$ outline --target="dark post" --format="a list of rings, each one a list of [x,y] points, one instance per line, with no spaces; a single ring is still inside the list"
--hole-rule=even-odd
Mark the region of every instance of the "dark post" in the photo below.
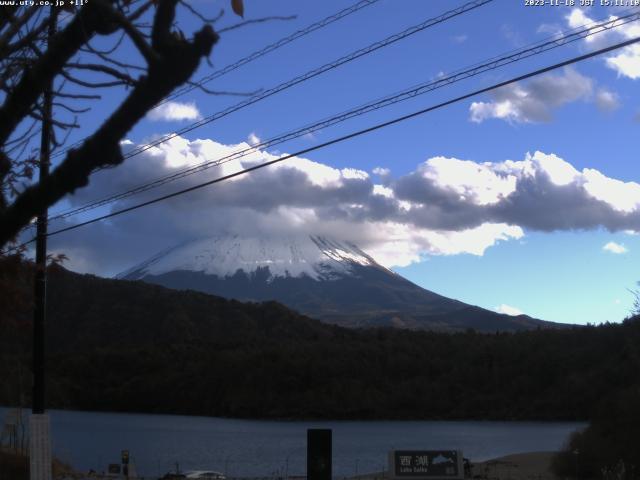
[[[129,479],[129,451],[124,449],[121,453],[122,472],[126,479]]]
[[[45,410],[44,373],[44,332],[46,304],[46,285],[47,279],[46,272],[47,250],[47,221],[48,211],[46,207],[37,217],[36,251],[36,266],[34,294],[33,355],[33,387],[32,414],[43,414]],[[43,96],[43,114],[40,155],[39,174],[39,180],[41,184],[49,175],[50,160],[52,101],[53,81],[51,81],[45,90]],[[56,12],[53,6],[50,10],[51,15],[48,34],[50,39],[55,33],[56,27]]]
[[[307,480],[331,480],[332,476],[332,429],[307,429]]]
[[[50,430],[49,416],[45,413],[45,365],[44,358],[46,298],[47,222],[48,208],[43,208],[37,218],[36,253],[36,268],[35,275],[34,298],[33,339],[33,366],[32,414],[30,418],[30,448],[29,452],[30,462],[29,476],[30,480],[51,480],[52,476]],[[43,93],[43,114],[39,174],[39,181],[43,182],[48,177],[50,162],[50,151],[52,127],[52,109],[53,81],[50,81]],[[50,17],[48,33],[49,43],[55,33],[57,12],[53,5],[50,10]]]

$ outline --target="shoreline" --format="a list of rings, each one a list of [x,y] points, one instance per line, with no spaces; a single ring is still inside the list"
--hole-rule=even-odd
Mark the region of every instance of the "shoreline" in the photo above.
[[[471,459],[472,467],[472,478],[496,480],[557,480],[558,477],[551,472],[550,467],[553,456],[559,452],[554,451],[537,451],[533,452],[525,452],[507,455],[487,460],[477,462]],[[375,472],[349,477],[349,480],[383,480],[388,478],[386,470],[385,472]]]
[[[479,475],[482,478],[521,480],[527,479],[550,480],[558,478],[551,471],[550,467],[553,456],[559,452],[546,452],[525,452],[516,454],[512,454],[478,463],[473,465],[472,472],[473,476]]]
[[[137,415],[183,417],[242,421],[273,422],[291,423],[302,422],[330,422],[334,423],[349,422],[439,422],[445,423],[462,422],[487,423],[560,424],[565,423],[588,424],[589,419],[543,418],[498,418],[454,417],[449,418],[437,417],[408,417],[394,416],[386,417],[382,416],[378,417],[318,417],[292,416],[288,417],[266,416],[217,416],[195,413],[183,413],[148,411],[114,410],[102,410],[63,408],[55,406],[47,409],[47,413],[57,412],[72,413],[116,415]],[[31,406],[12,406],[0,404],[0,410],[22,409],[26,415],[31,413]]]
[[[557,480],[557,476],[552,473],[550,468],[552,459],[557,452],[543,451],[527,452],[512,454],[475,463],[472,459],[471,478],[497,480]],[[24,462],[22,469],[26,475],[28,461],[26,456],[0,448],[0,458],[4,458],[3,463],[10,459],[20,471],[19,463]],[[53,462],[53,470],[71,477],[89,475],[76,469],[54,457]],[[388,479],[388,471],[361,474],[356,476],[345,477],[345,480],[383,480]]]

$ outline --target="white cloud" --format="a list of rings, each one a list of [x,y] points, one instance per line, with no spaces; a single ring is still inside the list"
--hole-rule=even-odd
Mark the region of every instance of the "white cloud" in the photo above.
[[[248,136],[248,143],[251,145],[257,145],[261,143],[262,141],[255,132],[251,132]]]
[[[623,254],[628,252],[628,249],[623,245],[612,241],[607,243],[607,244],[603,246],[603,250],[607,251],[614,254]]]
[[[390,169],[381,167],[375,167],[372,171],[373,174],[383,177],[389,176],[391,172]]]
[[[579,8],[575,7],[566,17],[567,23],[570,28],[575,29],[582,27],[590,26],[596,22],[591,18],[587,16],[584,9]],[[595,42],[599,38],[598,35],[592,35],[585,38],[585,42]],[[603,32],[603,28],[594,28],[590,30],[593,33],[599,32]]]
[[[330,236],[356,243],[386,266],[401,266],[418,261],[426,255],[484,254],[487,249],[501,242],[522,239],[527,230],[544,231],[606,228],[611,231],[640,231],[640,185],[611,178],[594,169],[578,170],[557,155],[536,152],[518,161],[478,162],[440,156],[427,159],[413,171],[393,179],[383,168],[375,171],[388,174],[382,181],[356,168],[335,168],[309,159],[294,158],[228,181],[197,190],[133,213],[112,218],[108,225],[100,223],[77,230],[74,235],[52,237],[52,249],[71,252],[70,267],[105,273],[121,271],[152,252],[186,241],[227,231],[243,234],[290,234],[302,231]],[[113,169],[99,172],[92,177],[91,187],[76,192],[68,201],[75,206],[208,161],[231,156],[234,152],[248,148],[250,144],[226,145],[210,140],[192,140],[176,137]],[[189,187],[279,157],[266,151],[255,151],[243,158],[237,158],[177,181],[169,191]],[[155,197],[162,192],[153,190],[117,202],[112,208],[123,208]]]
[[[474,162],[443,157],[433,157],[418,168],[424,178],[436,185],[450,189],[456,192],[462,201],[470,201],[478,205],[495,204],[515,190],[516,182],[515,176],[496,174],[489,165],[478,164]]]
[[[562,38],[563,34],[562,26],[556,23],[548,24],[550,23],[543,23],[536,29],[537,33],[545,34],[557,38]]]
[[[640,45],[636,44],[626,47],[605,58],[605,64],[610,68],[616,71],[618,75],[634,79],[640,78]],[[615,40],[625,40],[634,38],[640,36],[640,26],[637,21],[627,23],[623,25],[621,20],[619,25],[615,28],[605,30],[594,28],[592,32],[598,32],[597,34],[584,38],[584,44],[593,49],[604,47],[609,42]],[[575,28],[585,25],[589,25],[595,23],[593,19],[587,16],[584,10],[580,8],[574,8],[566,18],[568,24],[571,28]],[[616,20],[618,17],[610,15],[609,20]]]
[[[195,103],[195,102],[184,103],[169,101],[151,110],[147,115],[150,120],[155,121],[173,121],[196,120],[202,117]]]
[[[577,170],[570,164],[556,155],[537,152],[521,161],[511,161],[478,163],[439,157],[428,160],[415,171],[389,184],[397,200],[411,203],[411,209],[404,215],[416,224],[426,228],[453,230],[457,231],[478,226],[483,223],[503,223],[528,229],[544,231],[605,228],[612,231],[637,230],[640,225],[640,185],[634,182],[624,182],[608,177],[594,169]],[[463,174],[459,174],[461,162],[468,170]]]
[[[373,192],[375,195],[379,195],[383,196],[387,198],[394,198],[393,192],[394,191],[389,188],[382,185],[377,184],[373,185]]]
[[[468,39],[468,35],[464,34],[459,34],[461,35],[456,35],[450,38],[455,43],[460,44],[466,42]]]
[[[620,76],[625,76],[634,80],[640,78],[640,45],[636,44],[624,48],[621,52],[606,59],[606,62],[609,67],[617,71]]]
[[[565,68],[560,75],[550,74],[536,78],[525,84],[512,84],[489,93],[493,100],[489,102],[473,102],[469,109],[471,121],[479,123],[492,118],[501,119],[516,123],[532,123],[549,122],[552,118],[552,111],[568,103],[589,98],[593,90],[593,81],[582,75],[572,68]]]
[[[539,170],[545,174],[554,185],[559,186],[566,186],[576,181],[580,174],[573,166],[556,155],[552,154],[543,154],[537,151],[530,159],[532,164],[525,167],[525,169]]]
[[[637,211],[640,201],[640,184],[633,182],[625,182],[607,177],[600,172],[594,169],[585,169],[582,175],[584,182],[583,186],[586,191],[591,197],[605,202],[617,211],[624,213],[633,213]]]
[[[521,239],[524,235],[523,229],[518,226],[509,225],[504,223],[499,224],[493,223],[484,223],[477,227],[459,231],[430,231],[425,229],[422,233],[429,244],[429,253],[440,255],[456,255],[465,253],[480,256],[484,255],[485,251],[490,247],[495,245],[500,241],[505,241],[513,239]]]
[[[521,315],[524,313],[522,311],[517,308],[510,306],[506,304],[502,304],[496,307],[495,306],[495,311],[499,313],[502,313],[507,315],[516,316]]]

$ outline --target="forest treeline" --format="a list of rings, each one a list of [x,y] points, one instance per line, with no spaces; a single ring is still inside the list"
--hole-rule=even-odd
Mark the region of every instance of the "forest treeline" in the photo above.
[[[640,384],[640,319],[629,319],[623,323],[561,330],[541,330],[518,333],[479,334],[472,332],[450,334],[385,329],[351,330],[324,324],[302,316],[276,303],[246,304],[190,291],[172,291],[158,286],[76,274],[55,266],[51,269],[48,289],[47,366],[47,398],[51,408],[189,414],[262,418],[358,418],[574,420],[591,418],[604,397]],[[19,260],[4,259],[0,271],[0,404],[29,403],[31,269]]]
[[[615,324],[511,333],[442,333],[388,329],[352,330],[326,324],[304,317],[275,302],[248,304],[190,291],[176,291],[153,285],[76,274],[54,265],[49,271],[47,345],[47,398],[49,408],[205,415],[255,418],[582,420],[591,420],[584,432],[576,432],[554,462],[554,469],[561,477],[635,479],[640,471],[640,316]],[[29,405],[33,267],[17,257],[0,258],[0,405]]]

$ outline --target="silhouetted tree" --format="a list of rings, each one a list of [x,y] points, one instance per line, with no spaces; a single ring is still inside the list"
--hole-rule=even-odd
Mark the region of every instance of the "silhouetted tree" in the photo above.
[[[640,386],[635,385],[631,388],[618,391],[609,395],[602,401],[589,425],[584,431],[575,433],[570,439],[566,448],[553,459],[553,469],[558,475],[581,478],[615,478],[620,480],[635,479],[640,476],[640,420]]]
[[[640,388],[640,319],[614,324],[558,330],[541,330],[499,335],[464,332],[452,334],[391,329],[351,330],[321,323],[298,314],[275,302],[246,304],[192,291],[175,291],[155,285],[74,274],[56,265],[50,267],[48,289],[49,397],[52,407],[84,409],[284,418],[377,418],[586,420],[620,408],[620,402],[597,409],[602,400],[629,388]],[[27,372],[29,361],[29,301],[21,301],[9,321],[28,328],[2,328],[5,310],[0,308],[0,404],[12,405],[17,402],[19,364]],[[15,296],[28,299],[32,291],[28,273],[13,273],[14,278],[25,278]],[[0,288],[0,305],[7,305],[4,290]]]
[[[74,8],[71,1],[62,2],[63,7],[21,6],[5,6],[0,9],[0,90],[3,98],[0,107],[0,248],[4,247],[41,211],[77,189],[87,185],[90,174],[97,169],[116,166],[124,160],[119,144],[127,132],[159,102],[176,88],[189,80],[203,58],[207,58],[219,38],[212,25],[221,15],[209,20],[185,0],[92,0]],[[52,122],[56,130],[52,142],[54,148],[63,144],[66,131],[79,126],[75,116],[85,111],[79,103],[99,98],[100,89],[122,87],[123,99],[111,112],[105,112],[104,121],[84,140],[68,151],[43,183],[31,181],[37,157],[29,149],[38,132],[38,126],[44,115],[42,97],[50,81],[54,81],[53,101],[55,107],[70,114],[68,120],[57,114]],[[188,40],[175,24],[176,10],[183,7],[202,20],[205,25]],[[114,52],[128,44],[137,50],[139,61],[122,61]],[[48,27],[52,16],[58,18],[59,30],[48,40]],[[231,0],[235,12],[242,15],[242,0]],[[114,46],[104,47],[107,40],[112,40]],[[100,47],[94,44],[101,36]]]

